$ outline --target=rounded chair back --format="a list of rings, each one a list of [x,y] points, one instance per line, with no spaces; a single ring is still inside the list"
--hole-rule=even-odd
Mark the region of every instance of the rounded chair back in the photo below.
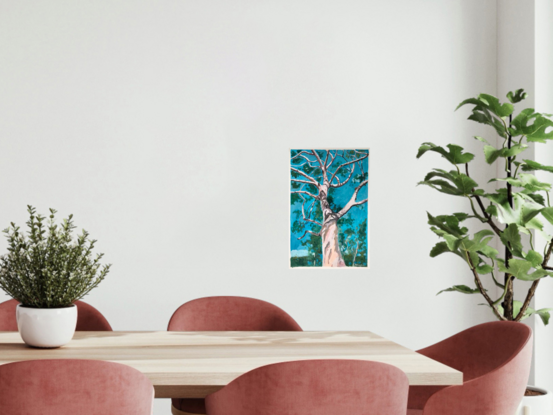
[[[302,329],[292,317],[280,308],[270,303],[257,299],[233,296],[215,296],[196,299],[188,302],[179,307],[172,316],[168,325],[168,331],[301,331]],[[206,414],[204,399],[172,399],[172,414]]]
[[[305,360],[273,364],[255,369],[239,377],[219,391],[209,395],[206,399],[207,413],[211,415],[280,415],[284,414],[321,415],[352,414],[365,415],[405,415],[407,410],[407,399],[409,383],[405,373],[393,366],[377,362],[354,360]]]
[[[409,389],[409,415],[423,414],[428,415],[440,415],[444,413],[451,415],[493,415],[514,414],[524,394],[530,373],[532,350],[532,330],[522,323],[507,321],[496,321],[477,325],[427,348],[417,352],[463,372],[463,384],[445,387],[435,386],[414,386]]]
[[[293,318],[280,308],[270,303],[253,298],[229,296],[217,296],[197,299],[185,303],[176,310],[170,320],[168,327],[168,331],[301,331],[301,328]]]
[[[152,415],[154,390],[150,380],[136,369],[117,363],[93,360],[75,360],[57,359],[55,360],[43,360],[25,361],[0,365],[0,414],[5,415],[26,415],[30,414],[53,415],[98,414],[109,415],[131,414],[136,415]]]

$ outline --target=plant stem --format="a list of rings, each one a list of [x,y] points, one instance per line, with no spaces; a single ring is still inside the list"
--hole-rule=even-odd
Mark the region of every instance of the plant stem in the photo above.
[[[506,317],[502,316],[493,300],[490,298],[483,286],[479,275],[474,266],[470,257],[470,255],[466,254],[467,261],[473,273],[477,287],[492,309],[492,310],[499,320],[507,320]]]
[[[505,273],[504,282],[506,289],[504,300],[502,304],[503,306],[505,319],[512,321],[514,319],[513,312],[514,291],[513,284],[514,277],[510,273]],[[510,207],[513,208],[513,204],[512,185],[507,181],[507,197]],[[508,269],[509,260],[513,257],[507,245],[505,247],[505,265]],[[512,177],[511,173],[512,163],[512,157],[507,158],[506,172],[508,178]],[[507,128],[506,129],[508,136],[508,149],[511,149],[512,143],[512,137]],[[509,127],[511,126],[512,118],[512,114],[509,117]]]
[[[473,195],[477,202],[487,223],[488,223],[494,232],[500,237],[501,231],[493,221],[493,219],[491,215],[487,212],[479,195]],[[468,165],[468,163],[465,163],[465,171],[467,176],[470,177]],[[471,197],[470,195],[469,197],[470,202],[474,212],[474,209]],[[475,211],[476,216],[478,216],[476,213]]]
[[[519,313],[516,317],[515,321],[520,321],[524,315],[534,295],[538,285],[541,279],[538,279],[533,282],[531,287],[521,308]],[[542,268],[548,269],[548,263],[551,257],[553,249],[553,238],[549,243],[544,259],[542,263]]]

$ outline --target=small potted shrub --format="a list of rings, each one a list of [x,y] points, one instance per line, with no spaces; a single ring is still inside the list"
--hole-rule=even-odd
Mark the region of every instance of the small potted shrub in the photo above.
[[[100,260],[104,254],[99,254],[93,257],[92,251],[96,241],[89,239],[89,234],[84,230],[74,239],[72,234],[75,228],[71,215],[59,225],[55,223],[56,210],[50,209],[49,219],[37,214],[35,208],[28,206],[29,219],[27,236],[13,223],[4,231],[8,241],[8,253],[0,257],[0,287],[10,296],[21,303],[17,307],[16,314],[19,331],[23,340],[30,346],[48,348],[59,347],[69,342],[74,335],[77,321],[77,308],[73,302],[84,297],[103,280],[109,271],[110,265],[101,265]]]
[[[428,222],[432,231],[442,239],[431,249],[430,256],[435,257],[444,253],[451,253],[459,257],[467,266],[467,275],[472,283],[454,285],[439,292],[457,292],[470,295],[481,295],[492,313],[499,320],[519,322],[534,315],[539,316],[546,326],[549,322],[551,308],[535,310],[529,306],[542,278],[553,277],[553,265],[551,260],[553,249],[553,236],[547,233],[543,223],[553,224],[553,200],[550,196],[551,182],[540,182],[532,173],[537,170],[553,173],[553,166],[544,165],[524,157],[524,153],[529,147],[529,143],[546,143],[553,138],[553,121],[550,115],[538,113],[531,108],[522,109],[515,115],[515,105],[526,98],[526,93],[521,89],[507,94],[508,102],[502,103],[494,96],[483,94],[463,101],[458,107],[472,105],[472,111],[468,119],[491,127],[492,138],[474,137],[483,143],[483,157],[486,163],[497,166],[494,170],[501,173],[488,179],[497,184],[496,189],[490,192],[483,190],[470,174],[475,156],[454,143],[443,147],[428,142],[421,145],[417,158],[429,152],[438,153],[452,165],[452,170],[434,169],[420,183],[447,195],[465,198],[467,202],[467,211],[434,216],[428,212]],[[529,386],[519,411],[526,413],[528,407],[534,415],[550,414],[553,409],[552,393]],[[515,295],[515,279],[521,281],[519,297]],[[484,286],[492,285],[499,288],[496,296]],[[496,135],[500,137],[501,146],[497,148],[494,144]],[[469,226],[470,222],[478,227],[472,235]],[[498,241],[502,249],[497,250],[493,241]],[[544,241],[541,247],[537,235]]]

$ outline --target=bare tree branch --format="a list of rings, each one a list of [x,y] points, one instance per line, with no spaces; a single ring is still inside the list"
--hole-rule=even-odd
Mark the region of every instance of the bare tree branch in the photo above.
[[[340,183],[339,179],[337,176],[336,179],[338,182],[338,184],[334,185],[331,183],[330,182],[330,186],[334,188],[338,188],[343,186],[347,183],[348,183],[352,176],[355,169],[353,166],[352,168],[349,175],[349,176],[344,182]]]
[[[339,211],[337,215],[339,219],[340,218],[343,217],[352,207],[364,204],[369,200],[365,199],[360,201],[356,201],[357,195],[362,187],[364,187],[368,182],[368,180],[365,180],[356,188],[352,196],[346,205]]]
[[[360,161],[365,159],[369,156],[368,155],[367,153],[366,155],[360,158],[347,162],[342,164],[336,169],[329,182],[331,184],[337,174],[340,170],[341,169],[346,166]]]
[[[321,236],[320,233],[315,233],[309,230],[306,230],[302,236],[296,239],[300,240],[304,238],[307,234],[307,233],[311,234],[315,236]]]
[[[303,176],[308,179],[311,183],[317,185],[315,186],[319,187],[319,183],[317,181],[307,174],[293,167],[291,167],[291,170]]]
[[[298,157],[302,155],[303,154],[310,154],[308,153],[303,150],[301,151],[297,154],[295,156],[291,157],[291,160],[293,160]]]
[[[311,162],[307,162],[307,161],[302,164],[295,165],[295,167],[299,168],[302,167],[307,164],[312,168],[317,168],[317,166],[314,166],[309,163]]]
[[[298,183],[302,183],[310,185],[314,185],[313,184],[311,181],[309,181],[294,179],[292,177],[291,181],[298,182]]]
[[[318,196],[315,195],[306,191],[302,190],[297,190],[299,191],[291,191],[291,193],[305,194],[312,197],[316,199],[318,199]]]
[[[321,159],[316,151],[317,150],[311,149],[312,153],[316,158],[318,162],[323,173],[323,182],[325,182],[328,180],[326,166]]]
[[[332,165],[337,157],[337,154],[335,153],[331,153],[330,156],[332,158],[330,162],[326,165],[326,169],[328,170]],[[330,150],[329,151],[330,153]]]
[[[322,227],[322,224],[319,222],[312,219],[310,219],[310,217],[305,215],[305,211],[304,208],[306,200],[300,193],[300,197],[303,199],[302,208],[302,212],[303,220],[307,222],[313,223]]]

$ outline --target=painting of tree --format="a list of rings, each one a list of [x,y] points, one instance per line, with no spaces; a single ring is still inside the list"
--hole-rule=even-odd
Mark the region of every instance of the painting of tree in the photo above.
[[[339,150],[297,149],[291,151],[290,158],[291,246],[290,267],[368,267],[368,195],[369,149]]]

